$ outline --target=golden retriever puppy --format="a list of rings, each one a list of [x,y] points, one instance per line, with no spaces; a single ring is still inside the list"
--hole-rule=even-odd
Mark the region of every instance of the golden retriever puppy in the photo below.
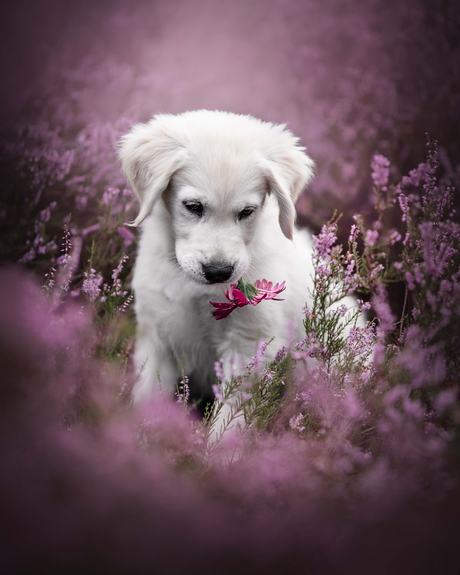
[[[312,242],[308,232],[295,229],[295,201],[313,175],[313,163],[295,136],[283,126],[267,123],[252,117],[223,112],[201,110],[175,115],[157,115],[149,123],[136,125],[120,142],[120,156],[125,174],[140,203],[140,212],[133,225],[142,225],[138,254],[133,279],[137,325],[135,364],[141,375],[133,390],[134,400],[139,401],[159,391],[158,373],[163,391],[174,393],[183,370],[204,393],[216,381],[214,362],[221,359],[225,377],[230,379],[232,359],[237,355],[245,362],[251,358],[258,342],[275,339],[267,350],[267,360],[272,359],[280,347],[304,336],[302,308],[309,299],[312,286]],[[251,282],[264,278],[273,282],[287,282],[282,301],[269,302],[237,309],[225,319],[216,322],[210,302],[226,302],[224,291],[241,278]]]

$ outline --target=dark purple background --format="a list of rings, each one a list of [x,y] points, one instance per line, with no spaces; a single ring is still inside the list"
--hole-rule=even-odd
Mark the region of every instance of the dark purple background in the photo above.
[[[178,112],[200,108],[219,109],[252,114],[265,120],[287,124],[300,137],[318,166],[318,175],[310,189],[315,199],[299,203],[299,211],[313,227],[331,215],[331,196],[342,211],[368,207],[370,157],[376,150],[388,156],[403,174],[425,158],[426,131],[448,151],[450,166],[459,164],[460,89],[459,4],[453,1],[328,0],[324,2],[309,0],[155,1],[21,1],[2,5],[0,21],[2,90],[0,111],[2,123],[11,125],[26,114],[47,112],[55,121],[79,125],[91,121],[112,121],[126,115],[133,121],[149,119],[155,112]]]

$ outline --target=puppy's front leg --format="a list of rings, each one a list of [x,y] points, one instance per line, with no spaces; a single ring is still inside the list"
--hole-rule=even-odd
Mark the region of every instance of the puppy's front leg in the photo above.
[[[239,445],[239,438],[245,427],[244,411],[242,407],[243,397],[242,389],[233,391],[231,382],[235,365],[235,360],[241,361],[241,356],[228,349],[227,353],[221,353],[221,360],[222,371],[221,376],[222,380],[220,392],[216,397],[217,401],[214,421],[209,438],[210,444],[213,445],[220,442],[220,448],[226,452],[229,451],[233,453],[232,447]]]
[[[159,393],[161,388],[168,396],[174,393],[180,375],[175,358],[157,333],[152,333],[152,326],[144,324],[140,324],[138,328],[134,359],[135,367],[138,374],[138,379],[133,388],[133,398],[135,403],[139,402]]]

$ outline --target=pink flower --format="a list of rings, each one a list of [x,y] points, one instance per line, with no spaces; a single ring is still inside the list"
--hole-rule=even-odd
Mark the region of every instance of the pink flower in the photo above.
[[[368,229],[366,232],[365,237],[365,244],[370,247],[376,246],[375,245],[379,236],[379,234],[377,230],[372,230]]]
[[[272,283],[264,279],[262,280],[258,280],[254,283],[254,287],[258,290],[258,294],[251,300],[252,305],[256,305],[263,299],[272,300],[270,299],[275,299],[275,301],[284,301],[275,297],[275,296],[285,290],[285,281],[280,284],[276,283],[274,287]]]
[[[82,288],[82,292],[87,295],[88,299],[91,301],[95,301],[99,296],[101,291],[100,287],[103,281],[103,277],[101,275],[97,274],[95,270],[91,268],[89,273],[84,271],[84,279]]]
[[[371,163],[372,172],[371,176],[375,185],[378,186],[387,186],[389,180],[390,166],[390,161],[384,156],[380,154],[375,154]]]
[[[230,303],[210,302],[213,307],[217,308],[213,311],[213,315],[217,320],[226,318],[232,311],[238,307],[243,307],[250,304],[255,306],[260,303],[263,299],[279,301],[284,301],[274,297],[285,290],[285,282],[274,284],[265,279],[256,281],[253,285],[246,282],[241,278],[237,284],[231,284],[231,287],[225,291],[225,295]]]

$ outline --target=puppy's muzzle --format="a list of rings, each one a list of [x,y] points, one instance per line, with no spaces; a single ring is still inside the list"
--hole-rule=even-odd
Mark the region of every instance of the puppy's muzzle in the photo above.
[[[232,275],[234,270],[234,266],[230,264],[223,262],[214,262],[216,263],[202,264],[203,273],[206,280],[210,283],[222,283],[228,281]]]

